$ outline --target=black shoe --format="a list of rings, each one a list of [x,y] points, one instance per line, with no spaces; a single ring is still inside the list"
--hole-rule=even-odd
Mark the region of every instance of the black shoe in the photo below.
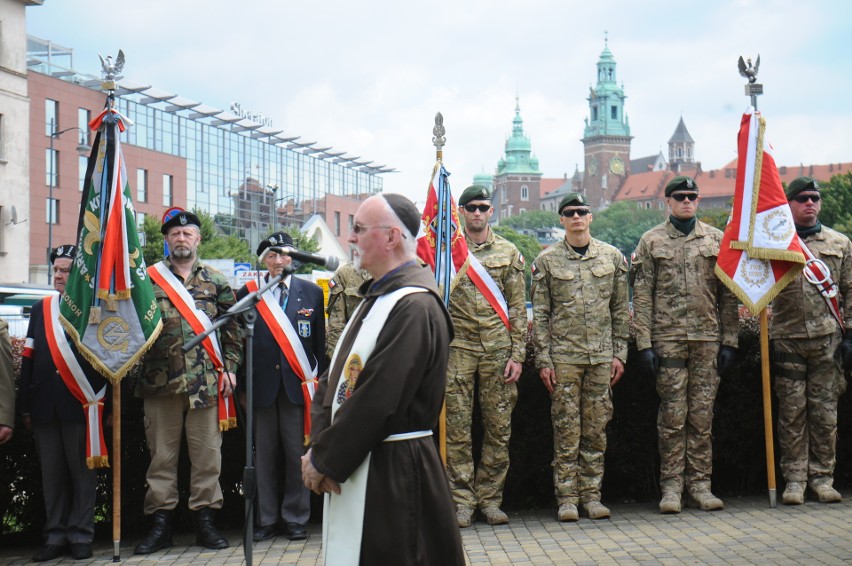
[[[33,556],[32,560],[35,562],[42,562],[56,559],[68,553],[68,547],[64,545],[56,545],[46,544]]]
[[[257,542],[267,540],[273,538],[279,534],[278,526],[274,524],[272,525],[258,527],[254,530],[253,535],[253,541]]]
[[[288,538],[291,540],[302,540],[307,539],[308,535],[307,530],[305,525],[293,522],[287,522],[287,528]]]
[[[139,555],[144,555],[152,553],[164,548],[168,548],[172,546],[172,541],[171,512],[167,510],[159,510],[154,512],[153,516],[153,525],[146,537],[140,544],[135,547],[134,554]]]
[[[214,510],[209,508],[203,508],[193,512],[196,524],[196,544],[207,548],[215,550],[229,548],[229,541],[215,528],[214,521]]]
[[[91,545],[88,543],[72,543],[70,546],[70,554],[72,558],[76,560],[80,560],[84,559],[91,558],[93,554]]]

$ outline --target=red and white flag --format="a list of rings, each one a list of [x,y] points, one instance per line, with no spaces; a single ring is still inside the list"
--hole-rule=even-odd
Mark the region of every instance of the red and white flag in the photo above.
[[[457,208],[449,187],[448,174],[439,161],[434,168],[422,217],[421,229],[418,235],[417,255],[436,272],[436,279],[444,294],[445,304],[449,304],[449,295],[457,278],[466,274],[494,309],[505,325],[509,329],[508,306],[497,284],[475,256],[469,252],[460,221]]]
[[[765,139],[765,119],[750,106],[743,115],[738,137],[738,158],[736,184],[732,214],[724,233],[715,270],[717,275],[752,313],[758,314],[801,272],[805,264],[807,249],[797,235],[790,208],[778,173],[771,146]]]

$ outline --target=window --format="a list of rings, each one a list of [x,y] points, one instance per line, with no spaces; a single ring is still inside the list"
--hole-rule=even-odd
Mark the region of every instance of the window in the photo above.
[[[58,155],[58,150],[47,148],[45,151],[45,157],[46,171],[45,182],[48,187],[58,187],[58,182],[59,172],[58,168],[59,164]]]
[[[85,182],[85,178],[88,162],[88,157],[82,156],[78,156],[78,164],[79,186],[79,190],[82,192],[84,189]]]
[[[45,136],[52,136],[54,132],[59,130],[58,113],[58,102],[50,99],[45,99]]]
[[[145,213],[143,212],[136,212],[136,222],[137,228],[141,230],[144,225],[145,217]]]
[[[78,126],[81,130],[78,133],[80,141],[86,141],[87,144],[90,144],[90,131],[88,127],[88,124],[91,118],[90,111],[84,108],[78,108]]]
[[[137,197],[136,200],[140,203],[144,203],[148,201],[148,173],[146,169],[140,169],[137,169],[136,182]]]
[[[168,174],[163,174],[163,199],[162,203],[164,207],[165,206],[171,207],[173,204],[173,177]]]
[[[5,163],[5,151],[4,134],[3,125],[4,127],[3,116],[4,115],[0,114],[0,163]]]
[[[46,201],[46,224],[58,224],[59,210],[59,199],[49,198]]]
[[[592,121],[597,121],[598,119],[598,111],[597,106],[593,106],[592,109]]]
[[[340,236],[341,232],[340,231],[340,219],[341,221],[340,211],[335,211],[334,214],[335,231],[335,235]]]
[[[520,192],[521,196],[520,197],[522,201],[528,201],[529,199],[529,190],[527,185],[523,185],[521,188]]]
[[[351,232],[352,228],[354,224],[354,217],[351,213],[349,216],[348,214],[348,232]]]
[[[618,119],[618,107],[616,106],[612,106],[611,109],[611,119],[615,120]]]

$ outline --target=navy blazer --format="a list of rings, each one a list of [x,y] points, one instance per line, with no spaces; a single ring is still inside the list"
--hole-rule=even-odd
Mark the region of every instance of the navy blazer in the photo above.
[[[254,327],[253,348],[253,402],[255,407],[268,407],[274,403],[278,395],[282,384],[290,402],[303,406],[302,382],[290,366],[263,318],[259,314]],[[325,371],[325,349],[326,333],[323,292],[321,287],[311,282],[299,278],[294,275],[290,278],[290,284],[285,313],[299,337],[311,366],[316,367],[318,377]],[[238,374],[238,386],[242,391],[246,389],[245,367],[243,364]],[[244,286],[237,291],[237,300],[241,299],[248,294],[248,289]]]
[[[20,414],[29,414],[33,423],[44,424],[51,422],[55,414],[60,422],[85,423],[85,412],[81,403],[71,394],[54,365],[47,341],[44,315],[43,300],[32,305],[27,337],[33,340],[33,357],[22,357],[21,376],[18,397],[17,409]],[[69,344],[96,394],[107,383],[106,379],[91,366],[82,356],[69,339]],[[104,401],[109,404],[110,394],[107,390]]]

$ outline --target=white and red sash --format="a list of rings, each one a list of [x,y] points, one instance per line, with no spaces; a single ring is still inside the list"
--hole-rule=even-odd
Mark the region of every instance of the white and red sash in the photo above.
[[[815,256],[802,240],[801,246],[806,258],[806,261],[803,273],[807,281],[815,286],[825,301],[830,311],[839,325],[844,334],[846,330],[838,298],[838,291],[837,284],[832,280],[829,268],[823,261],[815,257]]]
[[[493,308],[503,322],[507,329],[511,329],[508,314],[508,306],[504,297],[496,283],[487,270],[471,251],[469,255],[470,264],[467,270],[467,275]]]
[[[371,453],[365,459],[344,483],[340,484],[341,493],[326,493],[324,497],[323,529],[322,536],[324,563],[337,566],[357,566],[359,562],[366,497],[366,490]],[[391,311],[398,301],[409,294],[426,292],[426,289],[415,287],[402,287],[377,299],[364,319],[360,329],[350,349],[338,383],[338,393],[334,395],[331,412],[332,424],[337,411],[346,398],[341,392],[347,388],[354,389],[354,383],[347,384],[347,369],[354,360],[359,369],[365,366],[376,345],[377,338],[384,326]],[[334,367],[341,345],[364,306],[365,300],[358,307],[344,329],[335,349],[330,367]],[[396,441],[425,436],[432,431],[415,431],[387,437],[384,441]]]
[[[207,314],[197,308],[195,301],[182,283],[162,261],[148,267],[148,273],[151,278],[166,294],[175,307],[197,335],[212,327],[212,323]],[[211,332],[203,339],[201,343],[211,360],[218,374],[217,388],[219,419],[220,430],[225,431],[236,427],[236,416],[233,395],[225,398],[221,393],[225,376],[224,360],[215,331]]]
[[[304,401],[304,424],[305,444],[309,441],[311,424],[310,408],[317,384],[317,369],[312,367],[297,332],[274,296],[273,291],[269,289],[261,295],[261,299],[258,303],[258,311],[281,349],[290,366],[302,383],[302,390]],[[251,292],[256,292],[259,288],[256,280],[249,280],[246,284],[246,288]]]
[[[81,403],[86,415],[86,464],[89,469],[109,467],[107,449],[103,434],[102,420],[104,406],[103,402],[107,388],[105,384],[98,393],[94,391],[71,348],[59,322],[59,294],[43,299],[45,331],[47,342],[53,362],[65,385],[74,397]]]

